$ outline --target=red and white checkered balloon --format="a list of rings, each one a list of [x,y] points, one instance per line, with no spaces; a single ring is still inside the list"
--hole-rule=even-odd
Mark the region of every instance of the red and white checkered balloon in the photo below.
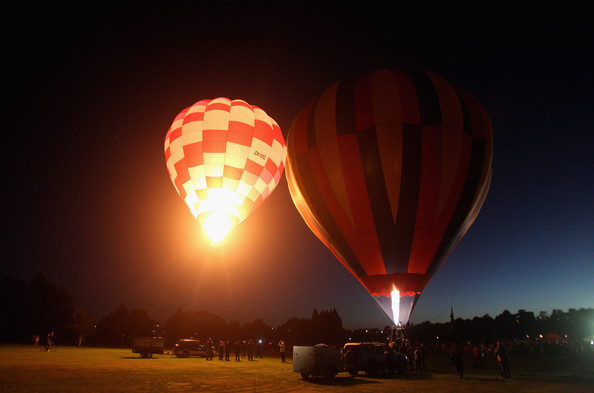
[[[285,141],[278,124],[261,109],[242,100],[232,100],[221,97],[211,100],[202,100],[187,108],[178,114],[166,135],[164,147],[167,167],[172,181],[178,193],[208,233],[209,221],[229,220],[229,230],[243,220],[269,196],[279,182],[285,165],[286,153]],[[223,238],[209,234],[214,244]]]

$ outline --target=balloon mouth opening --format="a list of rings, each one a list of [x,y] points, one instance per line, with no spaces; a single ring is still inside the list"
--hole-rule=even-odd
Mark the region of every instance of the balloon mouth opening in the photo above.
[[[396,327],[402,327],[406,325],[410,317],[415,300],[418,295],[414,293],[406,292],[401,295],[397,289],[394,289],[390,294],[390,296],[380,296],[372,295],[373,298],[378,304],[387,317],[391,320]]]
[[[226,236],[235,226],[238,222],[237,218],[227,213],[215,211],[203,214],[198,218],[202,226],[213,246],[220,244]]]

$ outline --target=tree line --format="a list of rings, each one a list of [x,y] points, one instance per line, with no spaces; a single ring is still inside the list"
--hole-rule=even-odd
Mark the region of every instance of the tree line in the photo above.
[[[206,311],[183,310],[179,308],[163,323],[152,319],[145,310],[134,308],[130,310],[124,305],[95,322],[83,309],[74,307],[72,300],[67,291],[40,275],[28,282],[7,277],[0,281],[0,340],[16,342],[30,341],[34,334],[42,338],[48,333],[53,332],[55,341],[64,344],[82,344],[83,340],[89,344],[116,346],[131,346],[134,338],[141,336],[163,336],[170,347],[181,338],[228,340],[259,340],[270,345],[282,339],[291,345],[312,345],[320,343],[331,345],[341,345],[348,341],[387,341],[393,332],[389,325],[381,329],[359,329],[352,331],[343,328],[341,318],[336,310],[313,310],[311,318],[291,318],[279,326],[273,327],[258,318],[242,325],[237,321],[227,322],[217,315]],[[552,335],[568,341],[580,341],[593,334],[594,309],[584,309],[554,310],[550,313],[542,311],[537,315],[523,309],[514,314],[506,310],[493,318],[487,314],[469,319],[453,319],[448,323],[431,323],[409,324],[405,331],[410,340],[427,343],[441,341],[480,340],[490,342],[501,339],[516,340],[531,340],[546,339]]]
[[[469,319],[458,318],[447,323],[435,323],[425,322],[409,327],[410,335],[420,342],[433,342],[446,338],[452,341],[461,341],[465,340],[493,342],[497,340],[560,340],[568,342],[580,342],[594,334],[594,308],[583,308],[577,309],[571,308],[567,311],[555,309],[550,313],[542,311],[537,315],[533,312],[520,309],[515,313],[505,310],[494,318],[487,314]]]

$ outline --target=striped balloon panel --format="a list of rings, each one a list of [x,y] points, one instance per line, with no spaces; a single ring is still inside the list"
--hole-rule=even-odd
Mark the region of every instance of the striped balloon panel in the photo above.
[[[285,142],[278,124],[262,110],[241,100],[232,100],[225,98],[218,98],[211,100],[202,100],[180,112],[173,122],[166,135],[164,147],[168,172],[179,195],[185,201],[195,217],[212,210],[213,201],[219,203],[222,197],[229,205],[227,213],[231,214],[241,221],[270,195],[280,180],[285,163],[286,155]]]
[[[467,93],[455,88],[438,75],[427,72],[409,72],[379,70],[358,78],[333,85],[297,115],[287,137],[288,155],[286,176],[294,203],[309,227],[343,264],[373,295],[386,296],[395,288],[404,293],[419,293],[475,219],[486,196],[491,178],[492,132],[488,116],[476,99]]]

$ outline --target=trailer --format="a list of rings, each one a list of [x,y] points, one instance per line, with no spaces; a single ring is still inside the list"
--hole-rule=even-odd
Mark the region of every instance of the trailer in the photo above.
[[[134,353],[140,353],[142,358],[152,358],[153,354],[164,354],[164,339],[160,337],[138,337],[134,339],[132,351]]]
[[[293,372],[299,372],[304,379],[321,376],[328,378],[334,378],[338,373],[343,371],[343,348],[338,348],[330,347],[324,344],[320,344],[313,346],[293,346]]]

